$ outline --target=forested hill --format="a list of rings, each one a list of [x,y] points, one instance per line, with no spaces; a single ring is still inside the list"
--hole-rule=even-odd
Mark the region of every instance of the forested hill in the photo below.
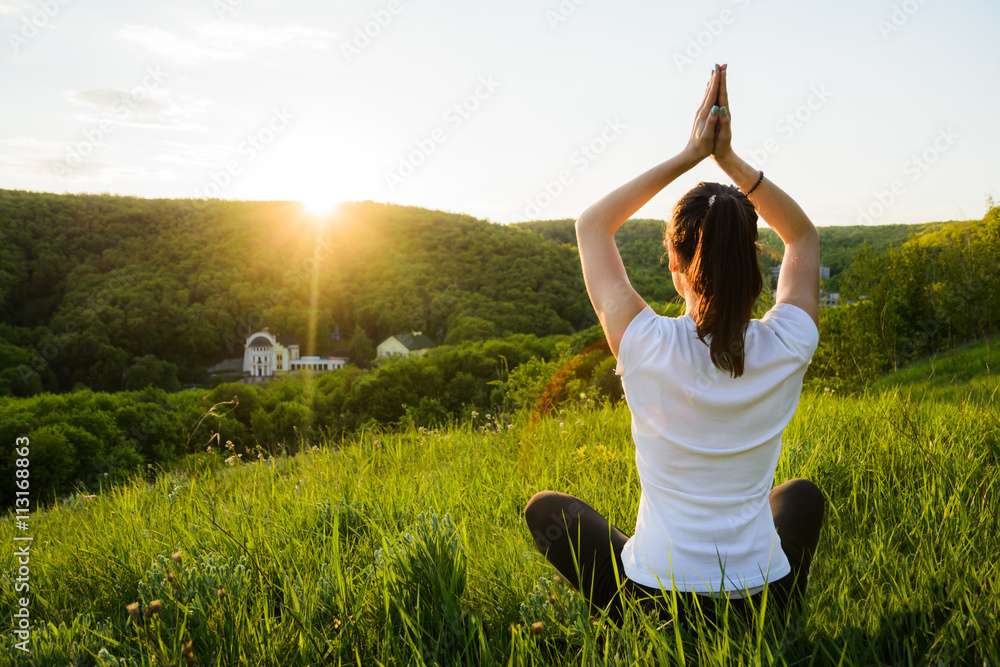
[[[103,195],[58,195],[0,190],[0,395],[63,391],[79,385],[108,390],[204,382],[207,368],[225,358],[242,355],[244,336],[261,327],[300,340],[304,353],[338,353],[362,362],[381,339],[401,331],[420,330],[440,344],[491,338],[513,333],[552,334],[574,332],[595,323],[581,279],[571,220],[498,225],[458,214],[374,203],[346,204],[322,226],[295,203],[203,200],[157,200]],[[649,301],[662,302],[675,297],[663,264],[662,221],[629,221],[616,237],[634,285]],[[899,226],[870,228],[824,228],[824,262],[839,270],[864,239],[877,251],[927,227]],[[780,243],[764,235],[767,263],[778,262]]]
[[[872,252],[880,254],[918,235],[951,225],[957,221],[915,224],[897,224],[873,226],[822,226],[818,228],[821,239],[822,263],[831,269],[831,278],[826,287],[832,291],[839,290],[839,275],[848,267],[857,251],[866,244]],[[663,256],[662,239],[665,221],[643,219],[629,221],[616,236],[625,264],[630,267],[630,278],[638,291],[649,299],[662,300],[673,297],[673,290],[660,279],[659,259]],[[575,245],[574,221],[567,219],[517,223],[517,226],[525,227],[555,241]],[[762,261],[765,267],[779,265],[784,245],[770,228],[761,227],[759,241],[763,248]],[[960,221],[967,224],[971,221]]]
[[[421,330],[440,343],[526,332],[542,335],[571,332],[593,323],[574,250],[522,228],[492,224],[466,216],[413,208],[364,203],[346,205],[323,227],[293,203],[163,200],[108,196],[41,194],[0,190],[0,373],[21,366],[18,393],[68,389],[80,384],[102,389],[121,389],[136,364],[155,376],[161,363],[177,365],[181,381],[198,381],[211,364],[242,353],[244,336],[261,326],[299,339],[308,348],[310,312],[316,312],[316,352],[348,352],[361,336],[370,344],[400,331]],[[37,377],[24,377],[24,366],[35,370]],[[315,308],[310,308],[315,277]]]

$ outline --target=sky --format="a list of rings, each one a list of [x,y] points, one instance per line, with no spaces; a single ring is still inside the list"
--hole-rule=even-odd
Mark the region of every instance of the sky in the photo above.
[[[629,0],[512,0],[474,3],[455,0],[209,0],[154,3],[66,0],[0,0],[0,188],[56,192],[101,192],[147,196],[300,200],[319,212],[341,200],[375,200],[466,213],[497,222],[575,217],[605,193],[682,149],[714,62],[728,63],[735,150],[796,198],[817,225],[869,224],[981,218],[990,195],[1000,201],[1000,48],[996,43],[1000,4],[993,1],[885,0],[826,3],[755,0],[660,2]],[[671,184],[636,216],[665,218],[680,195],[700,180],[729,181],[709,159]]]

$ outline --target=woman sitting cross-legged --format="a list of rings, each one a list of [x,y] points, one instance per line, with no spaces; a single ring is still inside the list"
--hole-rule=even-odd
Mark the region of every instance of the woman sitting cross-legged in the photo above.
[[[783,431],[796,410],[805,372],[818,343],[819,241],[817,231],[800,207],[788,195],[733,153],[725,65],[714,69],[685,150],[596,202],[575,223],[586,289],[616,360],[630,414],[641,492],[634,534],[629,538],[584,501],[555,491],[542,491],[529,500],[524,514],[538,549],[593,605],[618,619],[627,598],[671,616],[675,605],[667,604],[676,590],[681,616],[693,605],[709,612],[721,600],[744,613],[759,609],[766,593],[768,609],[790,612],[802,598],[824,515],[824,497],[813,483],[799,478],[772,488]],[[685,194],[676,205],[664,238],[673,284],[686,305],[683,317],[658,316],[631,287],[613,237],[617,229],[664,187],[711,154],[736,187],[703,182]],[[756,253],[758,211],[785,244],[774,306],[759,321],[750,314],[763,285]]]

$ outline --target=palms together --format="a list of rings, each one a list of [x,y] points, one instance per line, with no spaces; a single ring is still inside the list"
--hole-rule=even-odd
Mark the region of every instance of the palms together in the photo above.
[[[726,81],[727,65],[721,65],[714,68],[710,79],[707,85],[703,99],[695,117],[687,149],[698,161],[713,154],[718,161],[731,153],[731,119]]]

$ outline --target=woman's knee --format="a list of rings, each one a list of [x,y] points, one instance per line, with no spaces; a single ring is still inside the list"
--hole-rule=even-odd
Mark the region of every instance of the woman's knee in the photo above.
[[[574,504],[581,502],[573,496],[555,491],[542,491],[535,494],[527,503],[523,512],[528,527],[535,539],[536,546],[544,552],[549,545],[565,536],[567,527],[575,518]]]
[[[528,501],[523,511],[525,520],[530,527],[535,527],[552,521],[554,517],[558,517],[563,512],[572,496],[554,491],[545,490],[535,493]]]
[[[802,478],[796,478],[785,482],[775,488],[772,492],[772,497],[791,507],[822,515],[825,508],[826,502],[822,493],[815,483],[808,479]]]

